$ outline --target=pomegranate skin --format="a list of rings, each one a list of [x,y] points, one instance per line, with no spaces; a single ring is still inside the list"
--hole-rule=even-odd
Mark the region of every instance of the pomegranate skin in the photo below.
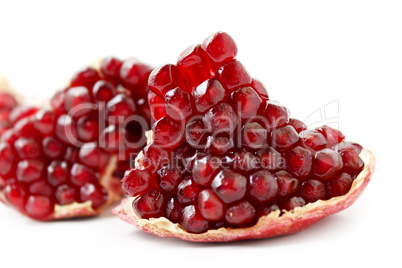
[[[334,197],[328,200],[319,200],[288,212],[285,211],[281,216],[279,210],[274,211],[267,215],[260,218],[258,222],[254,226],[246,228],[223,228],[212,230],[199,234],[188,233],[177,224],[174,224],[165,218],[151,219],[149,220],[141,219],[131,210],[131,205],[134,198],[128,198],[123,200],[120,205],[113,210],[113,213],[126,222],[133,225],[142,230],[156,235],[162,237],[175,237],[184,240],[195,242],[227,242],[251,239],[262,239],[286,235],[296,233],[306,229],[324,218],[341,211],[352,205],[364,191],[370,180],[375,168],[375,158],[372,152],[364,148],[359,156],[364,162],[364,168],[358,175],[354,181],[351,188],[348,193],[342,196]]]

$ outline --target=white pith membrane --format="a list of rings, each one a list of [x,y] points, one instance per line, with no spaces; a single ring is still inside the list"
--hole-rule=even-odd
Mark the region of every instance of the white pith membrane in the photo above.
[[[309,227],[320,220],[324,218],[347,208],[354,203],[364,190],[369,182],[375,167],[375,158],[373,154],[370,150],[363,148],[359,156],[364,161],[364,168],[356,177],[348,193],[342,196],[333,197],[328,200],[319,200],[313,203],[309,203],[302,207],[298,207],[290,211],[284,211],[276,210],[265,216],[261,217],[255,225],[245,228],[225,228],[215,229],[199,234],[190,233],[186,231],[178,224],[173,223],[165,217],[146,219],[142,219],[137,216],[133,210],[132,203],[136,197],[132,197],[124,199],[119,206],[113,209],[113,213],[119,216],[119,218],[128,223],[133,225],[142,230],[163,237],[176,237],[185,240],[195,242],[226,242],[249,239],[258,239],[274,237],[299,232]],[[141,152],[135,161],[136,167],[140,167],[143,162],[143,153]],[[146,135],[148,139],[148,143],[152,142],[152,131],[148,131]]]
[[[51,215],[47,216],[42,220],[54,220],[72,218],[85,217],[99,215],[102,210],[111,204],[121,199],[121,193],[122,195],[120,179],[114,176],[113,173],[117,166],[118,157],[115,155],[110,157],[109,163],[103,171],[99,175],[99,182],[102,187],[104,187],[108,194],[108,201],[103,205],[95,210],[92,206],[92,202],[88,201],[81,203],[76,202],[66,205],[61,205],[55,204],[54,211]],[[12,90],[8,84],[4,76],[0,76],[0,92],[9,93],[15,97],[19,104],[27,104],[42,108],[49,108],[48,102],[41,100],[24,99],[21,95]],[[100,61],[95,61],[90,66],[100,70]],[[6,203],[3,192],[0,190],[0,201]]]

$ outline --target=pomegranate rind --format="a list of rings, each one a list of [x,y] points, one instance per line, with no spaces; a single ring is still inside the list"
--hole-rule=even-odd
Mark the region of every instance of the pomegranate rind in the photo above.
[[[135,197],[124,199],[119,206],[114,209],[113,213],[117,215],[121,220],[133,225],[142,230],[156,235],[162,237],[175,237],[184,240],[195,242],[226,242],[251,239],[262,239],[292,234],[306,229],[324,218],[341,211],[352,205],[364,191],[370,180],[375,168],[375,158],[372,152],[367,149],[363,149],[359,156],[364,162],[364,168],[358,175],[354,181],[351,188],[348,193],[342,196],[334,197],[328,200],[319,200],[313,203],[310,203],[302,207],[298,207],[291,211],[285,211],[281,216],[279,210],[272,212],[268,215],[260,218],[258,222],[254,226],[246,228],[223,228],[212,230],[199,234],[188,233],[178,224],[174,224],[164,217],[158,218],[153,218],[148,220],[139,218],[134,212],[132,208],[132,203]]]
[[[79,203],[75,202],[71,204],[65,205],[55,205],[54,212],[50,215],[40,220],[46,221],[57,220],[61,219],[85,217],[96,216],[100,214],[105,208],[117,201],[121,199],[122,193],[120,179],[112,175],[117,166],[117,156],[112,156],[110,159],[108,164],[104,171],[100,175],[100,185],[104,187],[108,194],[108,199],[106,203],[101,207],[96,209],[96,210],[92,208],[92,202],[88,201],[83,203]],[[5,92],[11,94],[16,98],[18,102],[25,102],[22,96],[11,89],[4,76],[0,76],[0,92]],[[4,195],[0,190],[0,202],[6,203]],[[38,106],[42,107],[45,105],[40,105]],[[91,65],[96,65],[96,62]]]

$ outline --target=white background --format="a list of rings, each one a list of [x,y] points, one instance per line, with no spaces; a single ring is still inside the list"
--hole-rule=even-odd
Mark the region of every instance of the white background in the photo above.
[[[15,89],[31,97],[48,97],[77,70],[95,59],[110,55],[125,57],[134,56],[154,66],[174,62],[181,51],[191,44],[199,43],[210,34],[219,30],[228,32],[236,40],[239,50],[238,59],[243,62],[253,76],[259,78],[267,86],[271,99],[279,100],[291,109],[293,116],[303,119],[332,101],[339,101],[339,116],[336,120],[347,139],[355,141],[372,150],[377,158],[377,169],[365,193],[352,207],[320,222],[306,231],[290,236],[265,240],[240,242],[225,244],[195,244],[173,239],[163,239],[139,231],[107,212],[98,218],[47,223],[33,222],[0,204],[0,262],[3,267],[142,267],[146,265],[164,267],[204,267],[208,266],[233,267],[248,267],[257,265],[261,267],[365,267],[401,267],[400,249],[401,231],[401,146],[402,37],[402,3],[398,1],[183,1],[52,1],[10,1],[0,0],[0,73],[4,74]]]

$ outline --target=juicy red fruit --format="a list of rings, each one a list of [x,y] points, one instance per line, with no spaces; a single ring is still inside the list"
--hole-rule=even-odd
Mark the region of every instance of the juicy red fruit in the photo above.
[[[101,180],[110,164],[110,160],[113,154],[120,158],[114,174],[123,177],[118,172],[126,167],[127,161],[126,157],[140,149],[143,144],[136,148],[129,148],[125,142],[125,136],[143,136],[138,130],[125,125],[117,125],[131,116],[136,115],[149,119],[149,108],[143,97],[148,94],[147,83],[150,67],[137,61],[129,60],[122,61],[116,58],[109,57],[102,61],[100,70],[91,67],[85,68],[75,74],[67,87],[57,92],[51,100],[51,110],[19,105],[11,95],[4,95],[0,102],[0,115],[4,110],[10,115],[6,118],[8,131],[1,136],[0,151],[0,188],[5,201],[32,218],[40,220],[49,220],[59,216],[54,213],[56,204],[62,206],[78,203],[86,203],[94,209],[89,214],[96,214],[108,203],[110,196],[104,185],[114,178]],[[143,193],[152,187],[148,186],[142,192],[133,184],[127,191],[131,194],[136,191]],[[72,211],[69,216],[73,217],[83,212]],[[152,180],[145,178],[141,183]]]
[[[160,119],[153,125],[153,142],[144,149],[144,167],[152,168],[157,177],[155,184],[148,188],[148,182],[141,183],[145,193],[132,192],[130,196],[141,195],[133,201],[134,212],[142,219],[165,217],[191,233],[201,233],[220,228],[242,228],[252,226],[262,217],[280,209],[279,215],[319,200],[325,200],[347,193],[363,164],[359,156],[362,148],[356,144],[343,142],[344,138],[342,133],[326,125],[310,131],[302,121],[290,117],[290,112],[284,105],[269,99],[267,89],[257,80],[253,79],[242,64],[236,58],[237,48],[232,38],[225,33],[219,32],[207,38],[202,44],[189,47],[179,58],[177,66],[165,65],[157,69],[150,75],[149,84],[153,92],[149,99],[158,104],[165,103],[164,109],[153,109],[153,117]],[[123,183],[123,189],[137,183],[137,179],[127,175]],[[140,172],[142,168],[136,168],[131,172]]]

